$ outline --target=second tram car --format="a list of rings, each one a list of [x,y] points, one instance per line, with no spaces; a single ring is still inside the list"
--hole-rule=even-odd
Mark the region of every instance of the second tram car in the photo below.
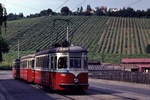
[[[20,58],[20,75],[21,77],[20,78],[29,82],[33,82],[34,80],[34,54],[30,55],[28,55]]]

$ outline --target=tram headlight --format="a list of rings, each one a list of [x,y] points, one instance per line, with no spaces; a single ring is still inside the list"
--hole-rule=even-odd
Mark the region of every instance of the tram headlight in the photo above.
[[[78,83],[78,79],[76,78],[74,78],[74,83]]]
[[[67,75],[65,74],[61,74],[62,77],[65,77]]]

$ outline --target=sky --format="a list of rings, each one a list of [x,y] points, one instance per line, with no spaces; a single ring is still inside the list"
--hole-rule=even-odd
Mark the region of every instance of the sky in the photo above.
[[[109,8],[117,8],[119,9],[125,7],[131,7],[135,9],[135,10],[139,9],[140,10],[145,10],[149,8],[150,8],[150,0],[0,0],[0,4],[1,2],[6,8],[8,13],[17,13],[15,14],[23,13],[24,15],[35,14],[33,13],[38,13],[42,10],[50,8],[54,11],[59,12],[60,10],[63,6],[67,6],[73,11],[74,11],[79,7],[83,6],[84,10],[89,3],[93,9],[94,8],[100,6],[107,6]]]

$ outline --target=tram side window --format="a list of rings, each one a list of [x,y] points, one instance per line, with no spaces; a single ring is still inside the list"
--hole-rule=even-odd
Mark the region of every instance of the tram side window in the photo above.
[[[51,69],[56,69],[57,61],[57,57],[51,57]]]
[[[38,58],[36,58],[36,66],[34,67],[38,67],[39,65]]]
[[[28,68],[31,68],[31,61],[28,61]]]
[[[36,60],[36,67],[39,68],[41,67],[41,58],[39,56]]]
[[[53,69],[53,65],[54,61],[53,63],[53,57],[51,57],[51,69]]]
[[[34,60],[32,60],[32,66],[30,67],[34,68]]]
[[[22,63],[22,68],[24,68],[25,64],[24,65],[24,60]]]
[[[22,68],[24,68],[24,60],[22,63]]]
[[[51,57],[51,65],[52,69],[56,69],[57,63],[57,57]]]
[[[79,57],[70,57],[70,67],[73,68],[81,68],[81,58]]]
[[[57,58],[56,56],[54,62],[55,66],[54,64],[54,69],[56,69],[57,63]]]
[[[42,64],[41,66],[44,70],[45,68],[45,57],[42,57]]]
[[[34,68],[34,61],[33,63],[34,60],[30,61],[28,61],[29,66],[30,70],[32,68]]]
[[[23,66],[21,67],[26,68],[27,68],[27,61],[23,61]]]
[[[23,67],[23,63],[21,61],[20,67],[22,68]]]
[[[40,67],[43,67],[43,57],[40,57]]]
[[[25,68],[25,62],[23,60],[21,63],[21,68]]]
[[[25,61],[25,68],[27,68],[27,61]]]
[[[88,63],[88,58],[86,57],[84,57],[84,69],[88,69],[88,64],[87,61]]]
[[[59,69],[63,68],[67,68],[67,57],[60,57],[58,61],[58,67]]]
[[[48,68],[49,64],[49,58],[50,57],[47,56],[43,57],[43,66],[44,68]]]
[[[40,66],[38,67],[43,67],[43,57],[40,57]]]
[[[28,61],[28,67],[31,68],[31,61]]]
[[[24,60],[22,63],[22,68],[24,68]]]

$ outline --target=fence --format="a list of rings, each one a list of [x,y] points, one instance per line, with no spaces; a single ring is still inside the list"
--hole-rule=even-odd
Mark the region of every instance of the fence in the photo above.
[[[92,78],[102,79],[113,80],[121,81],[132,82],[139,83],[150,84],[150,73],[133,72],[126,71],[116,70],[101,70],[95,71],[89,70],[89,77]]]

